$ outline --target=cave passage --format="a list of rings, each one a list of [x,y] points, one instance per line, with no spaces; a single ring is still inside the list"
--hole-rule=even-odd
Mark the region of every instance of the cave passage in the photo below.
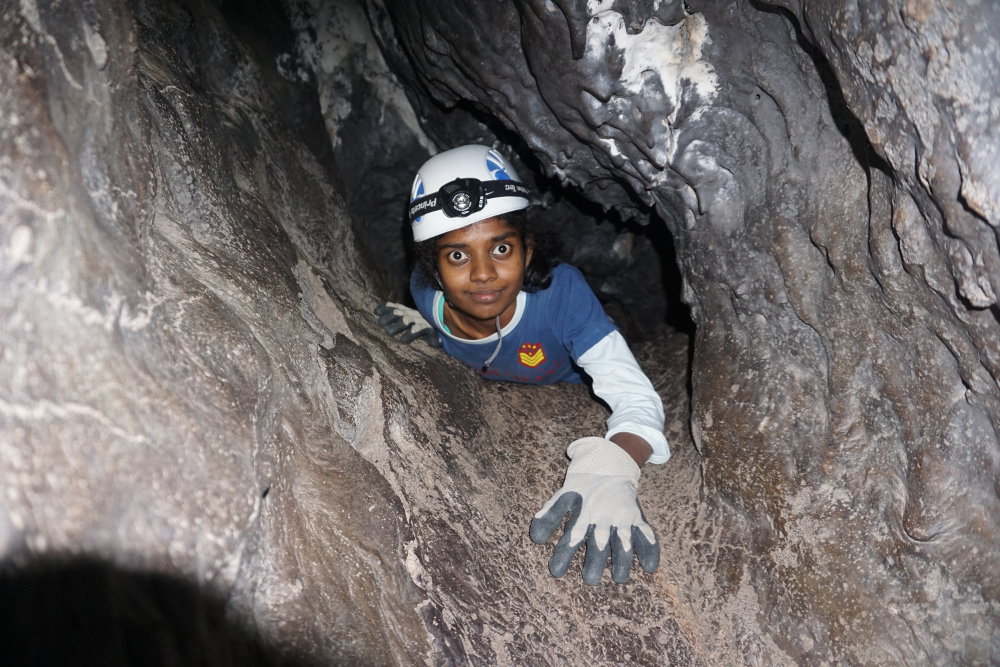
[[[1000,39],[1000,4],[977,2],[722,0],[297,1],[95,0],[84,3],[12,3],[0,10],[0,496],[0,637],[6,664],[802,664],[995,664],[1000,662],[1000,219]],[[537,192],[539,231],[553,235],[602,300],[626,312],[634,353],[664,403],[671,461],[642,469],[638,500],[661,542],[661,568],[619,585],[582,586],[580,557],[559,580],[546,571],[552,546],[531,543],[527,522],[564,479],[568,443],[605,430],[608,413],[581,384],[540,387],[485,382],[421,340],[405,346],[384,336],[371,311],[381,300],[405,300],[410,264],[404,210],[414,172],[431,154],[465,143],[495,144]]]

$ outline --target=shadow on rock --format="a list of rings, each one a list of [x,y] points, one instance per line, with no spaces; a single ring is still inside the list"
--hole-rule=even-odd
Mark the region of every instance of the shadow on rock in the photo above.
[[[291,656],[264,642],[252,628],[234,619],[224,600],[188,581],[169,575],[124,570],[114,565],[89,559],[66,559],[41,562],[22,567],[0,567],[0,641],[4,664],[13,667],[47,665],[239,666],[276,665],[307,667],[314,663]]]

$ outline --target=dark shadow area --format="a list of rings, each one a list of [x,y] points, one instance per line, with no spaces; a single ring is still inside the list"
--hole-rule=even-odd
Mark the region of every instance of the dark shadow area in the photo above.
[[[273,0],[250,0],[243,2],[224,0],[219,9],[228,26],[261,65],[272,103],[282,123],[302,139],[332,183],[338,183],[353,230],[360,243],[359,248],[368,265],[377,268],[372,274],[384,296],[401,293],[406,284],[402,272],[405,199],[412,174],[401,176],[399,165],[409,155],[421,155],[419,143],[402,128],[383,123],[383,111],[375,83],[366,79],[360,65],[350,58],[345,62],[352,84],[342,92],[350,102],[351,114],[342,120],[337,145],[333,143],[323,115],[316,74],[296,45],[296,36],[287,7]],[[310,26],[306,34],[313,42],[318,37]],[[385,233],[398,223],[392,234]]]
[[[568,221],[565,213],[553,208],[553,217],[542,225],[552,233],[560,236],[567,260],[573,262],[587,275],[600,298],[609,297],[612,303],[624,307],[634,319],[638,330],[643,333],[635,338],[641,340],[655,335],[663,326],[691,335],[695,332],[689,308],[681,298],[682,281],[673,238],[666,224],[651,211],[648,219],[625,219],[615,210],[604,211],[600,205],[584,198],[583,194],[546,181],[542,186],[558,201],[562,201],[571,212],[569,216],[579,220]],[[631,265],[616,273],[616,267],[601,259],[600,254],[613,255],[609,246],[619,238],[627,235],[634,237]],[[583,237],[574,234],[581,219],[590,225],[590,230]],[[609,296],[600,283],[610,283],[619,286]],[[569,234],[559,233],[559,229],[570,230]],[[541,212],[538,217],[545,217],[547,212]]]
[[[253,630],[231,619],[224,601],[189,581],[162,574],[128,571],[93,558],[49,559],[22,567],[4,566],[0,571],[0,662],[7,667],[140,665],[144,667],[237,666],[270,666],[311,667],[313,663],[291,657],[262,641]]]
[[[649,237],[652,244],[657,250],[660,258],[660,265],[667,315],[665,323],[670,327],[686,334],[690,337],[695,334],[695,324],[691,316],[690,307],[682,300],[682,291],[683,279],[678,262],[673,237],[664,221],[654,215],[649,225],[643,228],[643,232]]]
[[[295,45],[296,36],[281,5],[270,0],[246,0],[242,2],[224,1],[219,4],[219,11],[230,29],[253,54],[255,61],[262,64],[260,70],[273,102],[273,108],[286,126],[295,130],[320,164],[329,172],[334,168],[334,154],[330,138],[326,131],[316,87],[315,75],[307,64],[298,60]],[[289,78],[296,75],[304,77],[300,79]],[[280,74],[279,69],[285,71],[286,75]]]

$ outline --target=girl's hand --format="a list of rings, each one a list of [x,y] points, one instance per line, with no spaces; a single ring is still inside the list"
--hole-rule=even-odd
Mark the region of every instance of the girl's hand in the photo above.
[[[433,347],[441,347],[442,343],[439,335],[430,325],[417,310],[409,308],[397,303],[387,302],[376,307],[374,313],[379,316],[378,323],[388,335],[403,343],[407,344],[421,337],[426,337],[427,343]]]
[[[546,543],[568,512],[569,520],[549,562],[550,573],[557,578],[563,576],[585,537],[587,544],[583,570],[584,584],[595,585],[600,582],[610,553],[612,578],[617,584],[628,581],[634,552],[643,570],[653,573],[659,565],[659,545],[651,527],[644,519],[636,494],[640,468],[630,455],[614,443],[603,438],[589,437],[572,442],[567,451],[571,459],[562,488],[554,494],[530,522],[529,534],[534,543]]]

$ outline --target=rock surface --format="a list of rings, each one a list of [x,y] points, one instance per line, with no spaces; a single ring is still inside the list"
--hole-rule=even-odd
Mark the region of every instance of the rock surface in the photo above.
[[[998,8],[990,3],[849,2],[517,2],[475,6],[388,0],[386,9],[427,93],[449,104],[459,98],[500,120],[523,141],[545,172],[579,189],[588,199],[642,218],[652,208],[673,235],[694,323],[691,426],[702,460],[707,502],[724,514],[721,541],[740,551],[717,568],[720,587],[750,586],[760,606],[760,618],[781,651],[795,660],[861,663],[990,662],[998,658],[1000,551],[998,430],[1000,426],[997,171]]]
[[[674,594],[693,575],[669,568],[624,587],[584,588],[577,570],[560,582],[546,574],[547,550],[528,541],[527,520],[562,480],[564,447],[584,429],[598,433],[605,412],[580,388],[489,387],[429,348],[400,346],[385,339],[370,316],[382,283],[356,243],[328,155],[301,140],[315,129],[295,125],[284,103],[302,96],[301,84],[282,78],[254,35],[236,35],[239,22],[210,3],[109,2],[74,7],[24,4],[5,9],[2,24],[0,200],[4,327],[0,336],[0,487],[0,592],[5,663],[407,664],[461,662],[545,662],[596,656],[655,664],[666,654],[695,663],[704,646],[728,646],[728,618],[709,639],[696,633]],[[682,361],[658,382],[683,397],[685,340],[672,343]],[[672,403],[671,432],[683,443],[685,402]],[[689,450],[688,467],[673,466],[693,498],[696,463]],[[649,502],[650,514],[668,536],[667,505]]]
[[[0,316],[0,588],[4,650],[27,665],[86,657],[91,663],[209,664],[593,664],[988,663],[1000,660],[998,441],[1000,422],[996,157],[997,11],[988,3],[770,3],[519,0],[511,3],[373,2],[323,15],[310,3],[285,13],[265,1],[244,12],[229,3],[106,0],[58,5],[26,1],[0,10]],[[578,562],[561,581],[546,574],[548,550],[527,540],[527,520],[561,482],[567,443],[600,430],[606,413],[582,388],[488,385],[428,347],[387,342],[369,312],[393,287],[403,249],[396,239],[374,254],[391,200],[365,196],[407,185],[413,168],[437,145],[510,136],[539,183],[555,182],[621,217],[670,231],[696,330],[695,338],[659,330],[636,350],[666,404],[673,460],[645,470],[639,494],[664,548],[661,570],[623,585],[582,586]],[[290,41],[312,28],[317,43],[354,42],[353,51],[310,62]],[[615,275],[643,254],[604,269]],[[369,48],[366,21],[383,52]]]

